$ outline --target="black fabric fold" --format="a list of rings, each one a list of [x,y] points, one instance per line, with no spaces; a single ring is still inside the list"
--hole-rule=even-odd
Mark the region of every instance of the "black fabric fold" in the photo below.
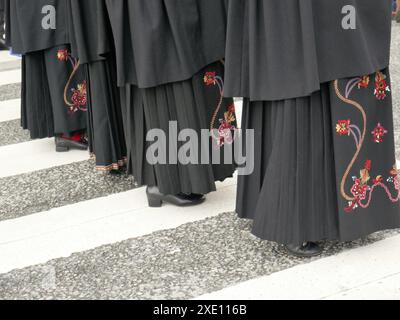
[[[391,0],[378,1],[372,0],[279,0],[230,0],[228,11],[227,44],[226,53],[226,79],[225,96],[230,97],[240,96],[249,98],[253,101],[269,101],[308,96],[313,92],[320,90],[320,84],[337,79],[368,74],[388,67],[391,37]],[[341,10],[348,4],[356,9],[356,30],[345,30],[342,26],[342,20],[345,16]]]
[[[121,87],[127,84],[132,84],[142,88],[150,88],[160,85],[189,79],[207,65],[224,58],[226,26],[226,0],[148,0],[144,1],[130,0],[106,0],[116,46],[118,71],[118,83]]]
[[[300,244],[306,241],[335,240],[339,238],[339,233],[334,154],[332,148],[331,118],[330,111],[330,94],[328,85],[324,85],[321,91],[308,97],[272,102],[250,102],[247,98],[244,103],[242,129],[255,129],[255,171],[251,176],[239,176],[237,203],[237,211],[240,217],[254,220],[253,233],[260,238],[284,244]]]
[[[210,158],[210,164],[162,164],[150,165],[146,158],[146,153],[150,143],[146,141],[147,133],[153,129],[160,129],[167,134],[168,145],[172,147],[169,143],[169,127],[170,121],[176,121],[178,132],[185,129],[191,129],[196,131],[201,138],[201,129],[209,129],[212,117],[215,111],[220,96],[217,88],[213,86],[207,86],[204,81],[204,75],[208,72],[214,72],[218,75],[223,76],[223,67],[221,63],[215,63],[206,67],[189,80],[167,84],[148,89],[140,89],[132,85],[128,85],[121,89],[121,95],[124,100],[123,107],[123,114],[128,153],[128,172],[132,174],[139,186],[158,186],[161,192],[165,194],[193,193],[200,194],[206,194],[216,190],[215,181],[221,181],[232,176],[235,170],[235,164],[223,164],[213,165]],[[224,99],[221,109],[217,115],[217,119],[224,119],[224,113],[229,110],[233,103],[232,99]],[[221,147],[220,151],[222,160],[225,148]],[[211,147],[211,143],[205,147],[200,144],[199,148]],[[184,143],[179,142],[178,148]],[[231,124],[236,126],[236,121]]]
[[[6,0],[7,9],[6,13],[6,17],[8,29],[8,43],[14,54],[26,54],[26,53],[49,49],[60,45],[69,44],[68,17],[68,13],[67,0]],[[47,6],[51,6],[55,8],[56,16],[56,29],[44,29],[42,26],[42,20],[46,15],[42,13],[42,9]]]
[[[113,46],[113,39],[111,34],[110,25],[104,0],[87,0],[83,1],[77,0],[69,0],[68,2],[69,34],[69,39],[71,46],[72,54],[79,59],[82,64],[103,60],[105,60],[106,56],[114,51]]]
[[[50,49],[29,53],[23,56],[21,103],[22,107],[21,116],[21,123],[23,128],[29,130],[33,139],[40,138],[51,137],[57,134],[66,134],[85,130],[87,125],[86,108],[73,110],[64,102],[64,89],[67,84],[73,69],[68,61],[63,61],[58,59],[58,54],[60,50],[64,52],[69,50],[69,46],[59,46]],[[73,78],[69,83],[67,90],[67,99],[70,101],[73,95],[81,85],[86,85],[86,76],[83,69],[79,69]]]
[[[117,170],[124,166],[126,161],[126,147],[123,124],[120,97],[116,82],[115,68],[112,62],[112,56],[108,59],[103,61],[92,62],[86,65],[88,76],[88,106],[89,128],[88,132],[90,145],[90,152],[95,156],[96,162],[96,166],[99,171],[106,171]]]
[[[284,244],[300,244],[304,242],[330,240],[353,241],[378,231],[400,228],[400,182],[396,166],[392,106],[389,70],[383,70],[365,77],[347,78],[321,84],[321,89],[309,96],[282,100],[253,102],[246,98],[244,104],[242,129],[255,129],[255,170],[252,175],[238,177],[237,211],[240,217],[254,220],[253,233],[260,238]]]

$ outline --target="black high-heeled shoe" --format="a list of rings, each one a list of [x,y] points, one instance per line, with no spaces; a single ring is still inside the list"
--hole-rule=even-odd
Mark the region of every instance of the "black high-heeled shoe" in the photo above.
[[[165,195],[160,192],[158,187],[147,187],[146,191],[149,207],[157,208],[162,206],[163,202],[166,202],[179,207],[185,207],[198,205],[204,202],[206,198],[202,195],[195,194],[185,195],[187,194],[170,195]]]
[[[292,255],[297,257],[304,258],[309,258],[318,256],[322,254],[323,250],[321,246],[316,243],[312,242],[307,242],[303,244],[299,246],[300,245],[287,245],[286,248],[287,252]]]
[[[71,149],[82,150],[88,150],[88,141],[85,139],[78,141],[71,140],[60,137],[56,137],[55,140],[56,148],[56,152],[67,152]]]

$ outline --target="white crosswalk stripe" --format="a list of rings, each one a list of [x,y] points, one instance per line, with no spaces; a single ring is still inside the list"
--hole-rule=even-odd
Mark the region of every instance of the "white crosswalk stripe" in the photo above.
[[[54,139],[43,139],[28,142],[0,147],[0,178],[8,177],[31,172],[81,161],[88,160],[90,155],[86,152],[73,150],[67,153],[56,153]]]
[[[17,83],[20,83],[21,81],[21,72],[19,69],[17,69],[13,70],[0,72],[0,86]]]
[[[16,99],[12,100],[0,101],[0,122],[2,122],[12,120],[19,119],[21,115],[20,108],[21,110],[21,100],[19,99]]]
[[[7,51],[0,51],[0,63],[12,62],[21,60],[20,58],[12,55]]]
[[[105,244],[113,243],[148,234],[156,231],[174,228],[186,223],[200,220],[234,210],[235,187],[234,182],[231,180],[219,185],[219,192],[209,195],[205,204],[201,207],[185,208],[177,208],[170,206],[164,206],[163,210],[148,208],[143,188],[119,194],[79,203],[0,223],[0,274],[16,269],[45,262],[56,258],[68,256],[73,253],[92,249]]]
[[[400,272],[399,268],[400,254],[400,236],[396,236],[365,247],[345,252],[333,257],[322,259],[286,270],[264,277],[252,280],[223,290],[199,297],[198,299],[219,300],[269,300],[308,299],[312,300],[329,299],[357,299],[361,298],[372,299],[387,299],[400,298]]]

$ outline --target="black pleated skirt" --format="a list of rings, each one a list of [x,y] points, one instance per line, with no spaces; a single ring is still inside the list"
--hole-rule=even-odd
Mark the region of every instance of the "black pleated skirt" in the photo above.
[[[116,81],[115,68],[113,68],[112,60],[107,60],[95,62],[87,64],[88,90],[88,118],[89,124],[88,129],[90,153],[95,157],[97,170],[102,171],[118,170],[126,164],[126,146],[124,133],[119,90],[116,85]]]
[[[123,115],[128,151],[128,169],[134,176],[139,185],[158,186],[161,192],[165,194],[193,193],[198,194],[206,194],[216,190],[215,181],[221,181],[232,176],[235,170],[235,164],[192,164],[184,165],[180,163],[176,164],[162,164],[150,165],[146,159],[146,152],[149,145],[146,141],[147,131],[154,129],[163,129],[167,134],[167,140],[169,140],[169,121],[176,121],[178,126],[178,132],[184,129],[193,129],[200,135],[201,129],[210,129],[210,125],[222,96],[217,86],[212,83],[207,83],[207,75],[223,76],[224,69],[222,63],[215,63],[202,70],[189,80],[167,84],[149,89],[139,89],[131,84],[121,90],[122,97],[125,101],[123,105]],[[236,126],[234,115],[232,99],[223,99],[221,106],[215,118],[217,122],[229,115],[231,128]],[[225,147],[223,145],[220,150],[222,160]]]
[[[54,136],[54,123],[52,106],[48,81],[46,75],[46,69],[43,52],[35,52],[23,56],[22,59],[21,108],[21,127],[29,131],[32,139],[40,139]]]
[[[69,50],[69,46],[58,46],[51,49],[29,53],[23,56],[22,68],[21,113],[21,123],[23,128],[29,130],[32,139],[51,137],[57,134],[68,134],[85,130],[87,126],[87,122],[86,113],[87,109],[86,100],[86,85],[87,81],[83,67],[79,68],[76,73],[72,76],[73,71],[72,60],[58,54],[68,54]],[[66,94],[69,104],[66,103],[64,97],[64,88],[68,86]]]
[[[329,87],[325,86],[321,91],[308,97],[272,102],[251,102],[247,99],[244,100],[242,129],[255,129],[255,170],[252,175],[239,177],[237,203],[237,211],[240,217],[254,220],[254,234],[263,239],[285,244],[298,243],[338,238],[338,231],[337,202],[335,176],[335,167],[332,136],[331,132],[330,95]]]
[[[240,217],[254,220],[253,233],[260,238],[284,244],[299,244],[309,241],[334,240],[349,241],[358,239],[377,231],[400,228],[400,184],[396,166],[392,107],[389,71],[385,70],[372,75],[339,80],[321,85],[321,90],[307,97],[276,101],[252,102],[245,98],[242,129],[253,129],[255,133],[255,169],[252,175],[239,177],[237,201],[237,211]]]

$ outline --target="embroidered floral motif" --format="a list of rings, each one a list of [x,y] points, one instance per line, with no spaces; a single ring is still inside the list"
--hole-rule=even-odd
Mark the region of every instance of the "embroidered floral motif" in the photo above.
[[[390,88],[386,80],[386,75],[385,75],[381,72],[377,72],[375,78],[375,89],[374,93],[378,100],[383,100],[387,97],[387,93],[390,92]]]
[[[368,88],[370,81],[370,77],[368,76],[363,76],[358,84],[358,87],[359,89],[364,88]]]
[[[398,177],[398,170],[394,167],[390,172],[390,176],[387,180],[388,184],[393,184],[393,189],[397,192],[397,196],[393,196],[390,190],[389,186],[384,183],[384,179],[382,175],[378,175],[377,177],[372,180],[372,185],[368,184],[370,180],[371,162],[372,161],[368,160],[366,166],[363,170],[360,171],[360,178],[353,177],[354,183],[351,189],[351,192],[355,198],[351,201],[349,201],[349,206],[345,208],[345,212],[350,213],[360,207],[364,209],[368,208],[370,206],[375,189],[379,187],[383,189],[392,203],[397,203],[400,199],[400,181]]]
[[[378,176],[373,180],[373,184],[376,185],[384,181],[383,177],[380,175]]]
[[[336,126],[336,132],[337,132],[339,136],[353,136],[354,139],[357,146],[358,146],[362,138],[361,136],[361,132],[358,126],[351,124],[351,120],[339,120]]]
[[[73,70],[67,83],[64,90],[64,100],[67,106],[70,113],[72,114],[80,111],[87,112],[87,85],[86,80],[76,86],[78,88],[72,88],[71,91],[72,93],[70,99],[72,100],[68,102],[67,92],[71,82],[73,78],[79,67],[79,61],[71,56],[71,55],[67,49],[61,49],[57,51],[57,60],[66,62],[69,61],[71,65]]]
[[[393,183],[396,190],[400,190],[400,179],[398,178],[399,176],[399,171],[396,166],[397,165],[394,165],[390,172],[390,176],[387,180],[387,182],[392,183]]]
[[[86,81],[84,81],[80,84],[78,84],[77,89],[71,89],[72,93],[72,95],[71,100],[73,104],[74,105],[70,107],[70,112],[75,112],[79,110],[85,111],[87,109],[83,108],[86,107],[87,101],[87,88]]]
[[[386,75],[379,71],[375,74],[375,87],[374,94],[378,100],[384,100],[387,96],[388,92],[391,92],[390,87],[387,82],[386,79],[387,79]],[[365,89],[369,87],[370,81],[370,76],[361,76],[363,77],[356,78],[350,81],[349,80],[348,86],[346,89],[346,97],[352,90],[354,85],[354,81],[355,81],[358,88],[361,89]]]
[[[217,119],[218,114],[221,109],[223,102],[223,94],[224,82],[222,78],[218,76],[216,72],[212,71],[209,71],[205,73],[203,80],[206,86],[218,86],[219,91],[220,95],[218,104],[211,121],[210,129],[213,137],[217,143],[217,147],[221,147],[225,144],[232,144],[234,140],[234,136],[233,131],[237,129],[234,124],[236,120],[235,108],[234,104],[230,105],[227,110],[224,114],[224,118],[219,120],[219,126],[216,131],[214,127]]]
[[[365,168],[363,169],[368,171],[368,178],[369,176],[369,171],[371,171],[372,167],[372,162],[371,160],[367,160],[365,163],[364,167]],[[364,180],[365,182],[365,179]]]
[[[389,132],[379,123],[378,123],[374,130],[370,133],[373,135],[374,142],[379,144],[379,143],[383,142],[383,137]]]
[[[356,108],[362,114],[363,122],[361,129],[356,125],[352,124],[351,120],[339,120],[336,125],[336,131],[339,136],[353,136],[357,150],[346,170],[342,178],[340,189],[342,197],[348,202],[348,206],[344,209],[348,214],[360,207],[365,209],[370,206],[374,192],[378,188],[382,188],[385,192],[389,200],[393,203],[400,201],[400,183],[396,166],[390,170],[389,177],[385,182],[383,175],[378,175],[373,179],[371,179],[372,161],[368,159],[365,163],[364,167],[360,172],[359,177],[353,177],[354,182],[350,190],[351,196],[346,193],[346,184],[348,176],[357,160],[359,156],[366,137],[367,119],[367,113],[361,104],[356,101],[350,99],[350,95],[355,87],[362,88],[368,88],[370,77],[366,76],[348,80],[346,87],[344,96],[339,89],[338,80],[334,81],[335,90],[337,95],[343,102]],[[386,76],[381,72],[377,72],[375,76],[375,95],[377,99],[382,100],[386,98],[390,89],[386,81]],[[383,143],[385,135],[389,133],[379,122],[371,133],[375,143]],[[396,195],[393,194],[390,189],[394,189]]]
[[[218,146],[222,146],[226,143],[228,144],[232,144],[233,142],[233,136],[232,131],[236,130],[236,127],[232,124],[236,121],[235,108],[234,104],[233,104],[228,107],[228,111],[224,113],[224,119],[220,119],[220,125],[218,130],[219,134],[219,138],[217,142]]]
[[[339,120],[337,125],[336,126],[336,130],[339,135],[344,136],[349,136],[350,134],[350,127],[351,121],[349,120]]]
[[[57,55],[57,59],[61,61],[67,61],[69,57],[69,55],[68,50],[64,49],[60,50],[58,50]]]
[[[206,72],[205,76],[204,77],[204,82],[207,86],[216,85],[217,83],[217,81],[216,72]]]
[[[351,189],[352,194],[357,198],[360,200],[365,200],[367,195],[367,192],[369,189],[368,185],[361,183],[363,182],[359,179],[357,179],[356,178],[355,183]]]

